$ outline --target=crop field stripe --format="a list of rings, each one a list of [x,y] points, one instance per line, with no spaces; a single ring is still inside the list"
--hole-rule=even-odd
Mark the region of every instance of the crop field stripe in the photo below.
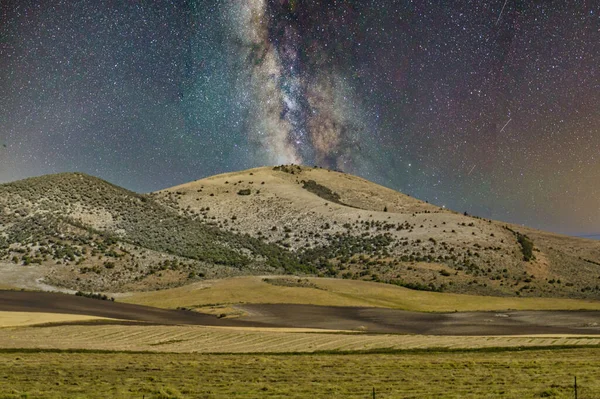
[[[537,346],[495,346],[475,348],[471,347],[458,347],[454,348],[437,346],[427,347],[395,348],[377,348],[357,350],[339,350],[335,349],[314,351],[288,351],[272,352],[268,351],[246,352],[177,352],[146,350],[109,349],[65,348],[41,348],[24,347],[0,348],[0,354],[27,353],[38,354],[97,354],[118,355],[116,354],[157,356],[166,355],[176,355],[227,356],[271,356],[280,357],[297,356],[301,357],[308,356],[334,355],[345,356],[397,355],[447,354],[508,353],[513,353],[544,351],[558,352],[563,351],[571,351],[600,350],[600,343],[588,345],[577,345],[567,344],[563,345]]]
[[[373,344],[397,347],[431,346],[432,341],[443,346],[464,346],[465,338],[461,337],[431,337],[373,336],[347,336],[340,335],[330,336],[306,334],[270,333],[265,334],[257,333],[235,333],[231,332],[224,334],[219,331],[214,331],[198,334],[198,331],[182,331],[172,327],[161,327],[159,331],[154,331],[150,328],[136,329],[127,332],[114,330],[118,327],[106,327],[111,330],[102,335],[104,341],[119,345],[133,342],[154,344],[158,342],[184,340],[189,342],[186,346],[192,345],[198,350],[214,350],[215,345],[228,351],[234,352],[239,350],[252,351],[254,344],[274,350],[281,346],[292,349],[301,350],[305,341],[313,342],[311,349],[324,348],[328,349],[334,346],[340,347],[340,341],[346,342],[346,348],[353,349],[355,342],[363,343],[362,348],[372,348]],[[545,338],[496,338],[492,341],[488,338],[483,338],[484,345],[489,346],[499,343],[506,345],[521,345],[525,343],[531,345],[544,345],[552,342]],[[88,342],[98,342],[96,336],[86,336],[84,329],[83,334],[74,334],[75,341],[65,337],[70,344],[84,344]],[[569,338],[559,340],[560,344],[584,344],[597,343],[598,339],[586,340]],[[476,345],[481,338],[473,337]],[[184,347],[178,350],[188,349]]]
[[[239,331],[196,327],[160,326],[126,326],[110,325],[101,327],[78,326],[35,328],[0,329],[0,346],[4,347],[74,349],[93,349],[113,351],[150,351],[170,353],[177,352],[229,353],[320,352],[381,352],[415,350],[431,350],[431,348],[444,348],[448,350],[459,350],[502,347],[512,348],[527,347],[543,348],[576,347],[596,347],[600,345],[600,337],[494,337],[478,336],[474,337],[365,334],[326,334],[283,332]]]

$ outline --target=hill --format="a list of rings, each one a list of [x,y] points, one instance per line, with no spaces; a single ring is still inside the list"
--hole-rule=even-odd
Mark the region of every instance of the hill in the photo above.
[[[0,274],[3,284],[10,285],[9,276],[35,282],[26,286],[35,288],[43,283],[75,290],[120,292],[175,287],[196,281],[241,275],[294,274],[382,282],[420,290],[484,295],[595,298],[600,296],[600,242],[562,236],[446,210],[354,176],[324,169],[292,165],[283,165],[218,175],[146,195],[134,193],[97,178],[78,173],[51,175],[0,185]]]
[[[600,242],[568,237],[446,210],[352,175],[324,169],[292,165],[274,166],[214,176],[157,192],[152,197],[186,217],[203,220],[226,231],[246,233],[267,243],[272,243],[296,253],[302,262],[318,269],[321,276],[385,282],[416,289],[490,295],[574,297],[596,298],[600,296]]]
[[[6,270],[11,264],[36,269],[47,283],[77,290],[102,291],[116,291],[161,288],[211,276],[216,277],[270,272],[303,271],[302,267],[288,251],[253,238],[220,230],[205,223],[181,216],[148,196],[137,194],[90,176],[77,173],[51,175],[0,185],[0,260]]]

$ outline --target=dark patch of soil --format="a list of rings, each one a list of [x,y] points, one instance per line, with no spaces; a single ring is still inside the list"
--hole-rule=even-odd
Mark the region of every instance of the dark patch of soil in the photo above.
[[[353,330],[370,332],[441,335],[512,335],[535,334],[600,334],[600,311],[530,311],[484,312],[429,313],[411,312],[391,309],[352,307],[335,307],[282,304],[254,304],[238,306],[249,314],[244,320],[290,327]]]
[[[231,321],[227,319],[220,319],[215,316],[196,312],[181,310],[172,310],[94,299],[72,295],[56,293],[20,291],[0,291],[0,311],[33,312],[71,314],[94,316],[152,324],[171,325],[183,324],[188,325],[223,326],[258,326],[262,325],[246,321]],[[99,324],[104,321],[94,321]],[[112,323],[110,320],[104,323]]]
[[[249,314],[243,317],[230,319],[184,310],[171,310],[93,299],[58,293],[17,291],[0,291],[0,311],[39,312],[87,315],[119,319],[119,321],[94,321],[93,324],[114,323],[137,323],[171,325],[188,325],[258,327],[311,328],[329,330],[350,330],[377,333],[423,334],[434,335],[515,335],[538,334],[600,334],[600,311],[525,311],[491,312],[423,313],[380,308],[323,306],[288,304],[254,304],[237,306]]]

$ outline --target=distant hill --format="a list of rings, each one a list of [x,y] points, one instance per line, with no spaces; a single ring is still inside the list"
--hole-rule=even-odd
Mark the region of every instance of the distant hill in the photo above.
[[[588,239],[599,240],[600,240],[600,234],[588,234],[586,235],[581,235],[577,237]]]
[[[599,298],[600,294],[600,242],[568,237],[449,211],[354,176],[325,169],[291,165],[253,169],[210,177],[147,195],[140,195],[84,174],[58,174],[0,185],[0,279],[4,270],[16,270],[17,265],[28,264],[44,282],[74,289],[104,291],[146,290],[179,285],[204,279],[246,274],[308,274],[385,282],[415,289],[491,295]]]

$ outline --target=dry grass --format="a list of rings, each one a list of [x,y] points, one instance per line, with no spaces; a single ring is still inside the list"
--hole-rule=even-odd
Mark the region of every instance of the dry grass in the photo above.
[[[600,336],[496,336],[492,337],[480,336],[436,336],[377,334],[364,334],[337,332],[317,332],[307,329],[275,329],[186,326],[93,325],[67,325],[63,326],[9,328],[0,329],[0,348],[60,349],[64,350],[75,349],[121,351],[141,351],[191,353],[263,353],[334,351],[361,351],[377,349],[415,349],[438,348],[454,349],[508,347],[584,345],[600,345]]]
[[[208,281],[177,288],[160,291],[133,294],[118,299],[124,302],[167,308],[186,307],[201,307],[209,305],[237,304],[242,303],[287,303],[338,306],[359,306],[382,307],[415,311],[447,312],[456,311],[496,311],[512,309],[517,310],[600,310],[600,302],[595,301],[546,298],[524,298],[479,296],[428,292],[411,290],[393,285],[353,280],[308,278],[319,288],[278,286],[266,283],[261,277],[242,277],[220,280]]]
[[[380,306],[417,311],[434,312],[473,311],[526,310],[600,310],[600,301],[548,298],[525,298],[482,296],[416,291],[390,285],[360,281],[324,279],[319,281],[318,286],[324,288],[329,292],[347,297],[361,299],[370,302],[370,297],[375,302],[373,306]]]
[[[81,315],[63,314],[28,312],[10,312],[0,311],[0,327],[10,327],[34,325],[39,324],[56,323],[80,321],[88,321],[92,320],[107,319],[98,317]]]
[[[238,398],[369,398],[375,386],[378,398],[475,398],[492,397],[525,398],[546,397],[573,398],[572,384],[574,375],[578,376],[579,398],[595,398],[600,391],[600,381],[597,377],[600,355],[600,349],[571,349],[556,351],[543,350],[488,353],[417,353],[350,355],[313,355],[293,356],[271,355],[132,354],[124,353],[0,353],[1,398],[35,397],[40,398]]]

